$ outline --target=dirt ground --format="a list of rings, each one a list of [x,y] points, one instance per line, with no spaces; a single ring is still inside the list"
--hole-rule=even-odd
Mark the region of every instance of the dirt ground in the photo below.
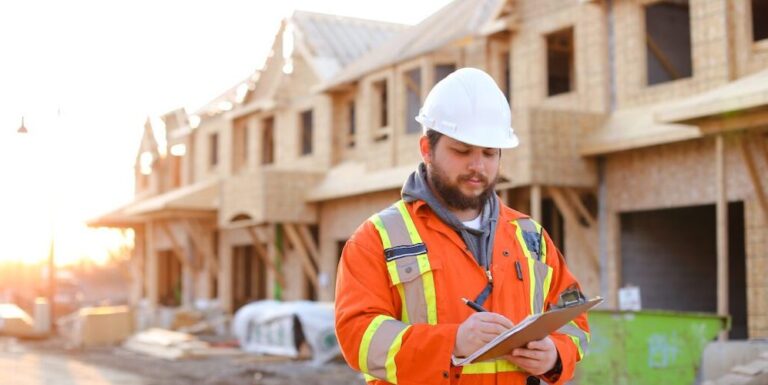
[[[145,385],[188,385],[192,384],[209,385],[269,385],[286,384],[309,385],[364,384],[362,376],[352,370],[340,359],[319,367],[313,366],[310,361],[292,360],[280,357],[245,355],[233,357],[222,357],[171,361],[151,357],[132,352],[119,347],[107,347],[76,349],[66,349],[64,341],[58,339],[35,341],[15,341],[18,347],[29,353],[43,355],[56,355],[97,367],[127,372],[145,379]]]

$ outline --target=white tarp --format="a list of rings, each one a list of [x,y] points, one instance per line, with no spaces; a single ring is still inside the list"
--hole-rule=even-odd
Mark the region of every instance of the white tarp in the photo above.
[[[303,337],[312,350],[312,363],[317,364],[323,364],[341,354],[335,334],[333,304],[305,301],[282,302],[269,300],[254,302],[244,306],[236,312],[232,324],[232,332],[237,337],[241,347],[244,351],[252,353],[277,355],[295,358],[299,355],[298,346]]]

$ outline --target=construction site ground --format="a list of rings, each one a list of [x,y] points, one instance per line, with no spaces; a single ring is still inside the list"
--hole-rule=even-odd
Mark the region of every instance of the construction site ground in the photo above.
[[[303,385],[360,384],[364,382],[361,375],[353,371],[341,359],[321,366],[313,366],[309,360],[294,360],[282,357],[249,355],[177,360],[166,360],[143,355],[129,351],[118,346],[70,349],[62,339],[33,340],[19,340],[0,337],[0,384],[38,385],[188,385],[192,384],[211,385],[250,385],[299,384]]]

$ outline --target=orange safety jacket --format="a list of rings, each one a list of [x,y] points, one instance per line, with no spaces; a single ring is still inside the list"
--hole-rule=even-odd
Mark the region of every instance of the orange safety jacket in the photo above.
[[[483,267],[478,264],[458,234],[438,217],[424,201],[406,203],[402,200],[372,217],[358,228],[344,247],[337,275],[335,315],[337,336],[344,358],[352,368],[362,372],[370,384],[524,384],[530,375],[507,360],[500,359],[456,367],[450,365],[457,329],[474,311],[461,302],[461,297],[474,298],[487,286],[488,279]],[[526,215],[501,205],[492,253],[491,273],[494,287],[484,306],[489,311],[502,314],[516,324],[530,314],[538,313],[558,304],[560,293],[579,285],[568,269],[562,256],[546,233]],[[572,378],[576,362],[582,358],[590,338],[586,315],[581,316],[551,335],[562,362],[562,371],[555,384],[562,384]],[[525,238],[536,230],[541,241],[540,250],[529,250]]]

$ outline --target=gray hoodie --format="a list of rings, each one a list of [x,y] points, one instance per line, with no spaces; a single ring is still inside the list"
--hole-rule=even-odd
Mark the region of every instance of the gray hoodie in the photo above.
[[[401,194],[404,201],[409,203],[418,200],[424,200],[439,218],[457,232],[461,237],[478,263],[487,270],[491,263],[491,257],[495,232],[499,215],[499,206],[496,194],[492,194],[483,206],[481,213],[481,222],[480,229],[467,228],[461,221],[439,202],[433,193],[427,181],[426,166],[421,162],[416,171],[411,174],[403,186]]]

